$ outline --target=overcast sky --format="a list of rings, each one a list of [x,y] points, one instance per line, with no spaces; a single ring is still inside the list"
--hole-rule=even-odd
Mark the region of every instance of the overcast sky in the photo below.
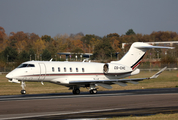
[[[11,32],[15,32],[22,31],[26,33],[35,33],[41,36],[46,34],[52,37],[58,34],[75,34],[81,32],[85,34],[94,34],[102,37],[110,33],[117,33],[121,35],[126,33],[128,29],[132,29],[136,32],[134,33],[149,34],[155,31],[173,31],[178,33],[178,0],[0,0],[0,24],[5,30],[7,35]]]

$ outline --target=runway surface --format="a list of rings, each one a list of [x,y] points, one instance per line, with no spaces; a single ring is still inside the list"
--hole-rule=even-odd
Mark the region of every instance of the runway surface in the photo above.
[[[61,119],[84,118],[96,118],[114,117],[132,115],[144,115],[160,113],[173,113],[178,112],[178,88],[165,88],[163,89],[154,89],[132,90],[108,91],[99,91],[98,94],[89,94],[84,92],[79,95],[74,95],[70,93],[60,93],[44,94],[24,95],[0,96],[0,119],[41,119]]]

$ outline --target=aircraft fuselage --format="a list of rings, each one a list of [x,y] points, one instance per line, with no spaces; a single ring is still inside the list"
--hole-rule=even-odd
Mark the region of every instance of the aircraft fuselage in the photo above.
[[[101,80],[116,79],[126,77],[131,75],[132,69],[126,66],[118,64],[107,63],[107,67],[108,67],[106,71],[104,71],[104,67],[105,63],[82,62],[69,62],[41,61],[28,61],[30,62],[25,62],[11,72],[5,77],[10,78],[11,78],[22,81],[36,81],[53,82],[57,82],[60,84],[69,84],[70,81],[81,80],[93,80],[93,81],[97,80]]]

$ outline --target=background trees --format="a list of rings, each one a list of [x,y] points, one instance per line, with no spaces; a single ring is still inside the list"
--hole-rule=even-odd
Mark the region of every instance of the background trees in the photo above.
[[[2,43],[5,38],[4,37],[6,36],[4,28],[0,26],[0,43]]]
[[[22,31],[16,32],[11,32],[10,35],[6,35],[4,28],[0,26],[0,67],[10,62],[22,62],[30,60],[49,60],[53,57],[55,61],[59,57],[57,53],[60,52],[86,53],[93,53],[92,59],[99,60],[107,60],[116,59],[116,54],[114,53],[119,53],[118,56],[119,59],[126,53],[132,43],[137,41],[142,42],[153,42],[158,41],[156,42],[162,41],[160,42],[167,41],[178,41],[178,34],[175,32],[167,31],[163,31],[153,32],[149,35],[136,34],[132,28],[128,30],[125,35],[120,35],[117,33],[110,33],[104,37],[100,37],[96,35],[92,35],[88,34],[84,35],[82,32],[75,34],[70,35],[66,34],[61,35],[59,34],[52,38],[52,37],[48,35],[44,35],[40,37],[34,33],[25,33]],[[152,53],[151,58],[157,58],[159,52],[159,58],[161,55],[162,62],[171,61],[168,63],[176,62],[178,55],[178,45],[176,45],[174,51],[171,50],[168,54],[169,56],[165,57],[165,51],[157,52],[153,50],[148,52]],[[124,46],[124,49],[122,49],[122,43],[129,43]],[[149,58],[149,53],[146,57],[145,58]],[[170,60],[171,57],[175,58],[174,60],[172,59]]]
[[[48,61],[51,59],[51,54],[48,49],[45,49],[45,51],[44,49],[41,57],[43,57],[41,59]]]
[[[83,48],[84,52],[93,52],[95,45],[99,43],[101,39],[101,38],[95,35],[88,35],[88,34],[84,36],[81,38],[81,40],[83,43]]]
[[[18,55],[18,54],[15,48],[9,47],[10,46],[6,47],[4,51],[2,52],[1,56],[3,59],[3,61],[9,62],[13,62],[17,59]]]
[[[110,39],[106,37],[104,37],[95,47],[93,55],[93,59],[97,59],[104,60],[110,58],[112,59],[112,57],[114,53],[115,52],[110,43]]]
[[[135,31],[134,33],[133,29],[129,29],[126,33],[126,35],[135,35]]]

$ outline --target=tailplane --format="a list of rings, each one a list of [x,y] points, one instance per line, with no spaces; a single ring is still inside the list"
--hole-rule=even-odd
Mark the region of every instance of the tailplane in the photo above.
[[[125,65],[132,68],[134,70],[136,68],[137,68],[145,54],[147,50],[154,48],[163,48],[172,49],[175,47],[171,47],[157,46],[153,46],[147,43],[140,42],[136,42],[132,44],[128,52],[124,55],[122,59],[118,61],[111,61],[111,63],[117,63]]]

